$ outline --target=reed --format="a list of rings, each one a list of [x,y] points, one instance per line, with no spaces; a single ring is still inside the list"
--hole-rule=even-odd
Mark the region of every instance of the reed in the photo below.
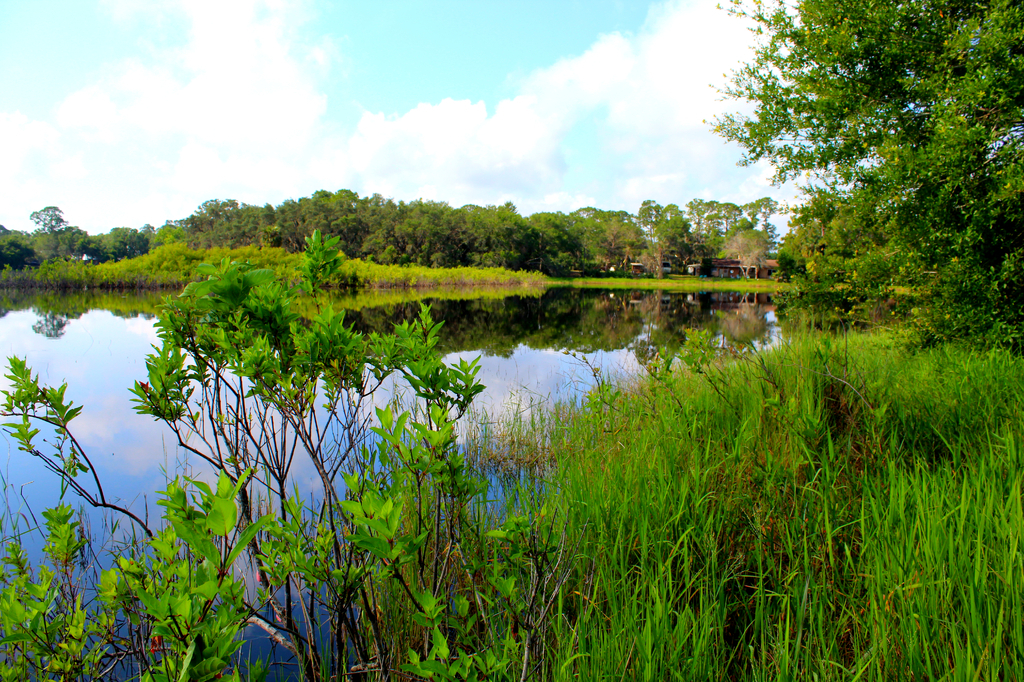
[[[1024,434],[1024,360],[1002,353],[974,354],[951,347],[914,353],[900,349],[885,335],[852,335],[847,338],[805,337],[758,356],[743,355],[693,371],[662,372],[558,408],[558,417],[497,430],[535,441],[522,452],[548,454],[556,472],[544,490],[571,515],[569,535],[582,537],[576,571],[561,593],[549,660],[552,679],[705,679],[760,680],[1021,679],[1024,675],[1024,581],[1021,438]]]
[[[538,272],[513,271],[502,268],[476,268],[472,267],[438,268],[410,265],[403,266],[378,264],[357,259],[353,259],[345,262],[341,269],[341,277],[356,286],[379,289],[406,288],[419,288],[443,286],[454,287],[479,286],[542,286],[548,283],[548,278]]]
[[[125,290],[152,290],[181,288],[199,278],[197,268],[201,263],[217,263],[223,260],[248,262],[258,267],[273,270],[277,279],[287,282],[297,282],[300,277],[298,269],[302,256],[276,247],[255,247],[196,249],[178,243],[158,247],[145,255],[136,258],[98,264],[78,260],[60,259],[45,262],[39,268],[16,271],[8,269],[0,272],[0,289],[20,289],[66,291],[79,291],[84,289]],[[409,289],[440,287],[538,287],[547,283],[548,279],[537,272],[516,272],[500,268],[431,268],[419,266],[390,266],[354,259],[345,262],[329,284],[332,288]]]

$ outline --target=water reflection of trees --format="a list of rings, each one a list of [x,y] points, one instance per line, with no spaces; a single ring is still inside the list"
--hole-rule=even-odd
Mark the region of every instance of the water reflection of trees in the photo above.
[[[41,316],[49,314],[60,315],[72,319],[77,319],[90,310],[105,310],[118,317],[125,318],[145,317],[150,318],[156,315],[166,293],[144,293],[130,294],[115,292],[88,291],[69,293],[41,293],[10,290],[0,295],[0,310],[32,310]]]
[[[725,292],[689,294],[643,291],[601,291],[561,288],[550,290],[540,297],[510,297],[498,300],[452,301],[430,301],[434,317],[444,321],[442,351],[480,350],[492,355],[509,357],[520,344],[533,349],[570,349],[586,353],[632,349],[642,361],[660,350],[675,352],[683,341],[688,330],[708,328],[732,344],[766,343],[770,338],[772,328],[767,314],[775,309],[768,294],[736,294]],[[418,313],[419,302],[348,312],[348,318],[361,331],[386,332],[393,325]]]
[[[39,318],[31,326],[32,331],[51,339],[61,339],[72,321],[93,310],[105,310],[117,317],[132,319],[140,316],[149,319],[155,316],[164,295],[155,293],[129,294],[105,292],[43,293],[11,290],[0,295],[0,319],[13,310],[31,310]]]
[[[63,336],[70,321],[68,317],[63,315],[48,312],[40,313],[39,319],[32,326],[32,331],[45,337],[51,339],[58,339]]]
[[[499,357],[510,357],[521,344],[536,350],[567,349],[588,353],[629,349],[642,361],[650,360],[657,351],[675,352],[691,329],[709,329],[731,344],[766,343],[773,331],[767,314],[775,309],[770,295],[721,292],[700,293],[552,288],[540,295],[469,299],[427,299],[435,319],[444,320],[441,343],[443,353],[475,349]],[[0,308],[11,310],[30,308],[40,317],[32,329],[50,338],[60,338],[71,321],[92,309],[104,309],[119,317],[153,316],[157,312],[162,296],[87,293],[75,295],[10,295],[0,300]],[[418,315],[420,300],[411,300],[387,305],[349,310],[345,317],[359,332],[390,332],[393,325]]]

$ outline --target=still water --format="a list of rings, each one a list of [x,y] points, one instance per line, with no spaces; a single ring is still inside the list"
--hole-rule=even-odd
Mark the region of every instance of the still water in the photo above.
[[[566,352],[574,352],[609,375],[630,375],[661,349],[675,350],[690,329],[709,328],[724,342],[764,347],[779,335],[770,294],[703,293],[555,288],[529,295],[503,296],[498,292],[439,292],[423,301],[431,305],[434,318],[443,321],[440,349],[448,361],[481,357],[479,378],[487,388],[474,405],[495,419],[508,410],[536,409],[547,401],[571,399],[592,386],[592,372]],[[166,427],[133,411],[128,388],[146,377],[145,356],[159,343],[154,324],[161,298],[153,295],[30,296],[10,294],[0,298],[0,352],[5,369],[8,356],[24,357],[46,385],[68,384],[67,397],[85,410],[74,422],[75,432],[92,459],[109,495],[137,507],[152,506],[153,494],[186,465]],[[0,450],[0,475],[9,514],[52,506],[59,493],[58,481],[33,458],[17,449],[4,434]],[[347,309],[346,320],[360,331],[388,332],[395,323],[415,317],[421,304],[410,297],[371,295],[340,298],[335,306]],[[0,388],[6,389],[10,382],[3,377]]]

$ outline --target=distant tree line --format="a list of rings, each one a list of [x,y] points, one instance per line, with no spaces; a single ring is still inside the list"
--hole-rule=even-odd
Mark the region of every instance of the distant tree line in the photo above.
[[[59,207],[50,206],[30,214],[30,219],[38,226],[33,232],[11,231],[0,224],[0,267],[22,268],[35,265],[54,258],[84,258],[102,262],[140,256],[161,243],[156,237],[156,230],[149,224],[140,229],[124,227],[113,228],[104,234],[90,235],[79,227],[70,225]]]
[[[259,206],[228,200],[207,200],[185,219],[167,221],[162,227],[114,228],[105,234],[91,235],[68,223],[59,207],[49,206],[30,215],[37,228],[32,233],[9,231],[0,226],[0,265],[17,269],[57,257],[82,258],[100,262],[136,257],[162,244],[182,242],[193,248],[256,246],[278,246],[292,252],[303,250],[306,237],[318,229],[326,236],[339,236],[344,255],[385,264],[413,264],[432,267],[493,266],[517,270],[537,270],[550,275],[622,271],[638,261],[660,277],[663,263],[675,269],[713,256],[732,256],[752,264],[775,253],[778,238],[770,219],[779,209],[778,203],[766,197],[745,205],[696,199],[683,206],[644,201],[636,214],[587,207],[569,213],[543,212],[523,217],[511,202],[498,206],[467,205],[459,208],[431,200],[397,201],[377,195],[362,197],[350,190],[320,191],[309,197]]]

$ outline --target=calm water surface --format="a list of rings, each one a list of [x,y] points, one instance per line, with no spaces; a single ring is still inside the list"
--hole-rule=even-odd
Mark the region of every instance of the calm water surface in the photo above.
[[[608,374],[632,374],[660,348],[675,349],[690,329],[709,328],[727,342],[765,346],[779,335],[770,295],[762,294],[584,290],[556,288],[531,296],[498,296],[450,292],[429,300],[435,319],[443,320],[441,349],[448,361],[481,357],[480,379],[487,388],[474,405],[495,417],[506,410],[572,397],[592,386],[592,372],[565,352],[573,351]],[[24,357],[46,385],[68,382],[67,397],[85,409],[74,423],[75,432],[93,460],[108,495],[141,506],[154,495],[185,464],[168,429],[133,410],[127,387],[146,379],[145,358],[158,339],[154,328],[160,296],[29,296],[9,294],[0,298],[0,351],[5,365],[8,356]],[[32,458],[18,450],[5,436],[0,449],[0,468],[10,510],[38,511],[57,501],[59,483]],[[347,297],[337,304],[348,309],[346,320],[362,331],[388,332],[393,324],[418,315],[420,302],[391,299],[386,305],[371,305],[381,298]],[[10,381],[3,378],[0,387],[8,388]]]

